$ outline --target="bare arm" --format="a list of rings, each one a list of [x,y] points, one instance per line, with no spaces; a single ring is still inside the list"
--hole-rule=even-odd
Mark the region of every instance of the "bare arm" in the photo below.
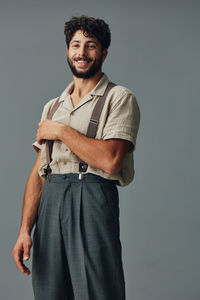
[[[121,169],[125,155],[130,149],[133,145],[130,141],[127,140],[114,138],[106,140],[102,140],[88,137],[67,125],[57,122],[50,120],[45,120],[39,124],[39,128],[37,132],[36,139],[40,145],[44,139],[55,140],[60,140],[73,152],[81,159],[86,162],[90,165],[97,168],[104,170],[107,174],[115,174]]]
[[[59,139],[75,153],[79,157],[90,165],[103,170],[104,171],[109,174],[115,174],[121,169],[124,158],[127,152],[133,144],[130,141],[121,139],[114,139],[116,138],[106,140],[102,140],[88,137],[80,133],[67,125],[63,125],[62,129],[60,132]]]
[[[45,179],[41,178],[38,173],[38,169],[41,161],[40,159],[41,155],[41,150],[39,150],[35,163],[28,178],[25,188],[24,195],[22,212],[21,223],[19,231],[19,235],[16,243],[12,251],[14,258],[15,263],[18,269],[24,273],[24,274],[29,275],[30,271],[23,263],[23,259],[28,260],[30,256],[30,249],[32,245],[31,234],[32,229],[36,220],[37,212],[40,200]]]
[[[29,176],[25,187],[23,204],[21,222],[20,229],[20,233],[27,233],[31,234],[31,231],[34,225],[40,200],[43,187],[45,180],[46,179],[41,178],[38,173],[38,169],[41,161],[40,158],[41,154],[41,150],[39,150],[38,153],[35,163],[31,172]]]

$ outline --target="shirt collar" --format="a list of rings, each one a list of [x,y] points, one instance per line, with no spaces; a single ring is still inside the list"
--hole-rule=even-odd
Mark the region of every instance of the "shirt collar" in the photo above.
[[[101,96],[103,95],[107,86],[107,85],[110,81],[106,74],[104,72],[102,76],[94,88],[88,94],[92,96],[94,95]],[[59,102],[65,101],[72,91],[74,87],[74,81],[72,81],[66,88],[62,93],[60,97]]]

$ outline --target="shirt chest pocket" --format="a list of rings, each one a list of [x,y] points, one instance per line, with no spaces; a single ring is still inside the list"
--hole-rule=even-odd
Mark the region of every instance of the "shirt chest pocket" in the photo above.
[[[86,105],[83,105],[83,106],[72,112],[70,118],[69,123],[68,125],[75,130],[84,135],[87,135],[87,132],[91,116],[92,112],[92,110],[88,111],[90,110],[86,109],[84,111],[84,106]]]

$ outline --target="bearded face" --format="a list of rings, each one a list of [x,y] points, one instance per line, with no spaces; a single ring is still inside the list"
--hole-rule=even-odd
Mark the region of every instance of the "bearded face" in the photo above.
[[[85,36],[82,30],[76,31],[71,40],[69,45],[69,49],[67,49],[67,61],[70,68],[74,76],[81,78],[87,79],[93,77],[101,68],[104,60],[107,54],[107,49],[102,50],[101,45],[98,40],[94,37]]]

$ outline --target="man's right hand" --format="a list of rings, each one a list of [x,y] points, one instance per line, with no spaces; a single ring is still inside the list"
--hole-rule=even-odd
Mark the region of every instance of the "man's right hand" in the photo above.
[[[26,233],[21,233],[18,238],[16,243],[12,251],[12,252],[16,266],[20,271],[28,276],[31,273],[29,269],[24,265],[23,260],[26,261],[30,258],[30,250],[32,246],[32,240],[30,234]]]

